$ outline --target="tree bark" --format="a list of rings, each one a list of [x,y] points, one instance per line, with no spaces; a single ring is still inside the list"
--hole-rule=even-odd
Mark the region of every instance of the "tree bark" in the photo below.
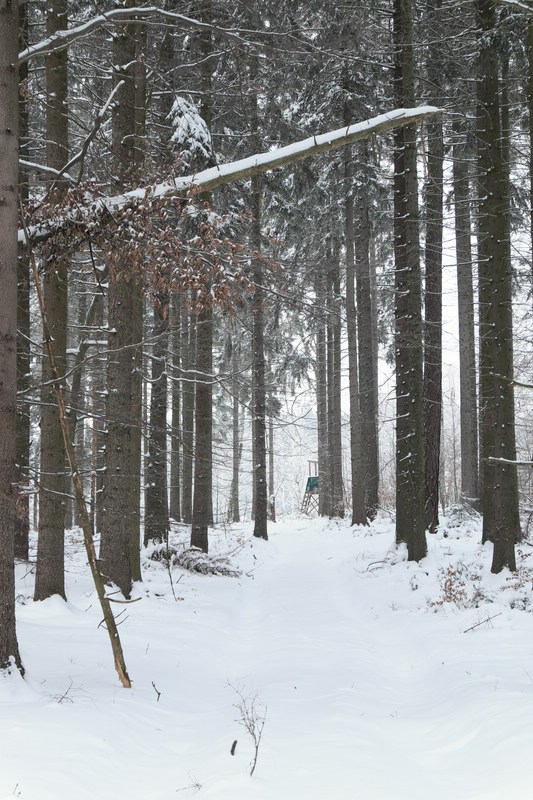
[[[0,0],[0,168],[2,199],[0,206],[0,429],[2,433],[0,437],[0,670],[8,669],[13,662],[23,673],[16,632],[15,608],[14,548],[16,501],[15,467],[16,449],[16,400],[17,378],[16,344],[17,326],[16,312],[17,304],[17,262],[18,192],[18,73],[15,65],[18,36],[18,3],[14,0]]]
[[[34,599],[43,600],[56,593],[65,599],[64,566],[64,538],[67,483],[63,442],[57,404],[48,357],[45,353],[42,367],[43,389],[41,395],[39,515],[39,530]],[[47,166],[59,170],[68,162],[67,51],[50,53],[46,63],[46,140]],[[66,367],[68,294],[67,290],[68,262],[54,247],[45,254],[47,264],[44,276],[44,300],[48,310],[50,330],[53,340],[57,367],[60,377],[64,375]],[[51,0],[47,7],[47,34],[52,35],[67,28],[67,0]],[[66,185],[59,181],[54,192],[58,201],[65,195]]]
[[[116,584],[127,598],[130,594],[133,577],[131,556],[132,540],[135,534],[139,548],[136,506],[132,493],[135,469],[132,442],[132,427],[140,423],[140,417],[133,418],[131,413],[139,411],[137,382],[132,378],[137,367],[135,348],[139,340],[137,326],[138,314],[137,265],[132,268],[126,264],[123,253],[115,249],[110,255],[108,299],[109,351],[107,373],[107,415],[106,462],[102,501],[102,524],[100,550],[101,569],[106,578]],[[136,49],[135,38],[123,27],[117,30],[113,44],[114,82],[123,81],[118,90],[112,116],[112,132],[115,176],[122,186],[129,180],[135,157],[135,67]]]
[[[15,524],[15,557],[27,561],[29,553],[29,541],[30,425],[30,406],[27,400],[27,391],[30,385],[30,269],[28,253],[21,248],[18,260],[17,333],[17,391],[18,397],[16,430],[17,434],[16,479],[18,491]],[[28,100],[24,95],[25,82],[28,76],[27,63],[19,66],[19,157],[27,160],[28,134]],[[28,43],[28,25],[27,4],[23,3],[19,10],[19,51],[24,49]],[[24,167],[19,168],[19,201],[24,204],[28,198],[28,175]]]
[[[379,467],[378,416],[377,389],[377,316],[375,306],[375,278],[372,274],[370,251],[370,226],[368,196],[368,163],[367,144],[364,142],[359,145],[358,152],[360,190],[357,194],[355,205],[355,259],[358,345],[359,391],[361,413],[363,474],[365,483],[365,502],[367,519],[374,519],[378,510]]]
[[[346,199],[345,204],[345,242],[346,264],[346,320],[349,378],[350,418],[350,451],[352,518],[352,525],[367,525],[365,497],[365,457],[362,433],[362,418],[360,406],[357,314],[355,302],[355,264],[354,205],[353,194],[354,190],[353,154],[347,147],[344,154],[344,167]]]
[[[464,142],[464,134],[457,123],[454,127],[453,166],[453,176],[455,235],[457,270],[460,380],[461,476],[461,496],[476,508],[479,504],[478,416],[477,411],[476,362],[474,299],[472,267],[471,226],[469,174],[468,154]]]
[[[169,529],[167,477],[167,380],[166,365],[168,332],[169,328],[168,319],[168,296],[157,296],[154,305],[154,345],[152,355],[150,410],[150,418],[148,440],[148,464],[145,472],[146,500],[144,541],[145,547],[150,541],[158,543],[167,542]]]
[[[480,346],[480,379],[481,395],[483,478],[482,485],[483,541],[491,540],[494,544],[492,571],[498,573],[506,566],[512,571],[516,570],[515,543],[520,537],[516,465],[512,463],[516,458],[514,414],[512,317],[512,269],[508,249],[509,191],[502,151],[498,68],[498,54],[493,33],[496,25],[495,9],[491,0],[477,0],[476,5],[480,70],[477,93],[478,111],[477,127],[479,211],[478,236],[478,262]]]
[[[418,561],[426,555],[424,492],[424,416],[423,389],[423,346],[421,300],[421,272],[420,267],[416,135],[416,129],[412,124],[395,130],[394,174],[395,332],[396,392],[397,421],[396,426],[396,543],[407,543],[408,559]],[[394,84],[396,103],[407,106],[414,99],[414,64],[412,38],[412,0],[395,0],[393,25],[395,54]]]
[[[437,531],[439,523],[439,486],[442,407],[442,261],[443,239],[443,171],[444,149],[442,122],[439,117],[427,121],[427,178],[425,190],[426,211],[425,262],[425,293],[424,297],[425,313],[424,338],[424,417],[425,439],[425,497],[426,527],[432,534]],[[427,20],[431,42],[428,48],[428,80],[433,98],[439,101],[443,68],[439,45],[436,40],[442,28],[439,22],[441,0],[431,0],[427,14]]]

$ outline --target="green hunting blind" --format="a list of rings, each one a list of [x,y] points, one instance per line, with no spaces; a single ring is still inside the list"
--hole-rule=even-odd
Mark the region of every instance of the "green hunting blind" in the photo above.
[[[310,460],[308,461],[309,469],[309,473],[306,484],[304,495],[301,506],[301,512],[307,514],[313,511],[318,511],[319,505],[319,488],[318,461]]]

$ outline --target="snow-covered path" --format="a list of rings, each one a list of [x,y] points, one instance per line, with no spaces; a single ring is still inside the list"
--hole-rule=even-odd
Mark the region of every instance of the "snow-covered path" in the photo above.
[[[270,542],[252,541],[248,531],[215,533],[213,549],[222,553],[244,541],[233,561],[245,571],[241,578],[209,577],[174,571],[174,599],[166,570],[159,564],[150,566],[137,590],[143,601],[130,605],[121,631],[133,690],[118,688],[83,560],[75,546],[69,560],[69,605],[57,600],[19,605],[19,631],[28,680],[5,679],[0,687],[0,704],[6,738],[0,751],[0,798],[19,797],[25,800],[166,800],[191,797],[224,800],[484,800],[529,800],[533,794],[530,756],[533,750],[533,614],[509,608],[508,595],[498,590],[505,578],[487,575],[487,554],[478,547],[476,531],[461,531],[461,539],[432,537],[430,555],[421,565],[408,564],[392,551],[392,527],[381,522],[368,531],[298,519],[271,526]],[[485,596],[492,601],[479,607],[429,606],[440,594],[438,569],[456,561],[482,571]],[[254,776],[248,776],[254,745],[240,723],[242,700],[265,723]],[[20,596],[31,595],[31,576],[19,584]],[[500,616],[464,634],[465,629],[499,612]]]

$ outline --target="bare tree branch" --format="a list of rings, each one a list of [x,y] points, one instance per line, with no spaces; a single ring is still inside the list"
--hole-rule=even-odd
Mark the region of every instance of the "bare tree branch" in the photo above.
[[[208,24],[181,14],[163,10],[154,6],[115,9],[95,17],[78,26],[65,30],[60,31],[20,52],[18,58],[19,65],[24,63],[36,56],[46,55],[52,52],[65,49],[75,42],[88,36],[95,31],[110,23],[118,22],[122,24],[135,24],[141,19],[146,19],[154,16],[183,23],[186,27],[198,30],[207,30],[226,38],[231,38],[242,44],[248,44],[237,31]]]

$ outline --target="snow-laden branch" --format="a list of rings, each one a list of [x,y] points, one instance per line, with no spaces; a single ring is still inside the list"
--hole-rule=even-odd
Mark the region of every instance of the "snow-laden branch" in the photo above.
[[[43,241],[72,225],[94,224],[99,217],[117,212],[129,205],[139,204],[145,201],[153,202],[174,196],[192,195],[200,192],[213,190],[222,185],[263,173],[276,168],[289,165],[317,154],[334,150],[408,124],[414,124],[438,113],[441,109],[431,106],[424,106],[411,109],[398,109],[356,124],[302,140],[278,149],[207,169],[195,174],[173,179],[153,186],[139,188],[117,196],[96,198],[90,208],[83,207],[60,217],[28,228],[28,237],[33,242]],[[25,230],[19,230],[19,242],[26,242]]]
[[[133,8],[123,8],[115,9],[87,20],[85,23],[69,29],[61,30],[20,52],[18,58],[20,65],[39,55],[45,55],[51,52],[65,49],[73,43],[88,36],[95,31],[109,23],[118,22],[122,24],[134,24],[141,20],[156,16],[161,18],[179,22],[188,27],[196,30],[212,32],[224,37],[236,40],[242,44],[247,43],[237,31],[202,22],[196,19],[177,13],[164,10],[154,6]]]
[[[533,16],[533,4],[525,2],[521,2],[520,0],[497,0],[498,4],[507,6],[526,13]]]

